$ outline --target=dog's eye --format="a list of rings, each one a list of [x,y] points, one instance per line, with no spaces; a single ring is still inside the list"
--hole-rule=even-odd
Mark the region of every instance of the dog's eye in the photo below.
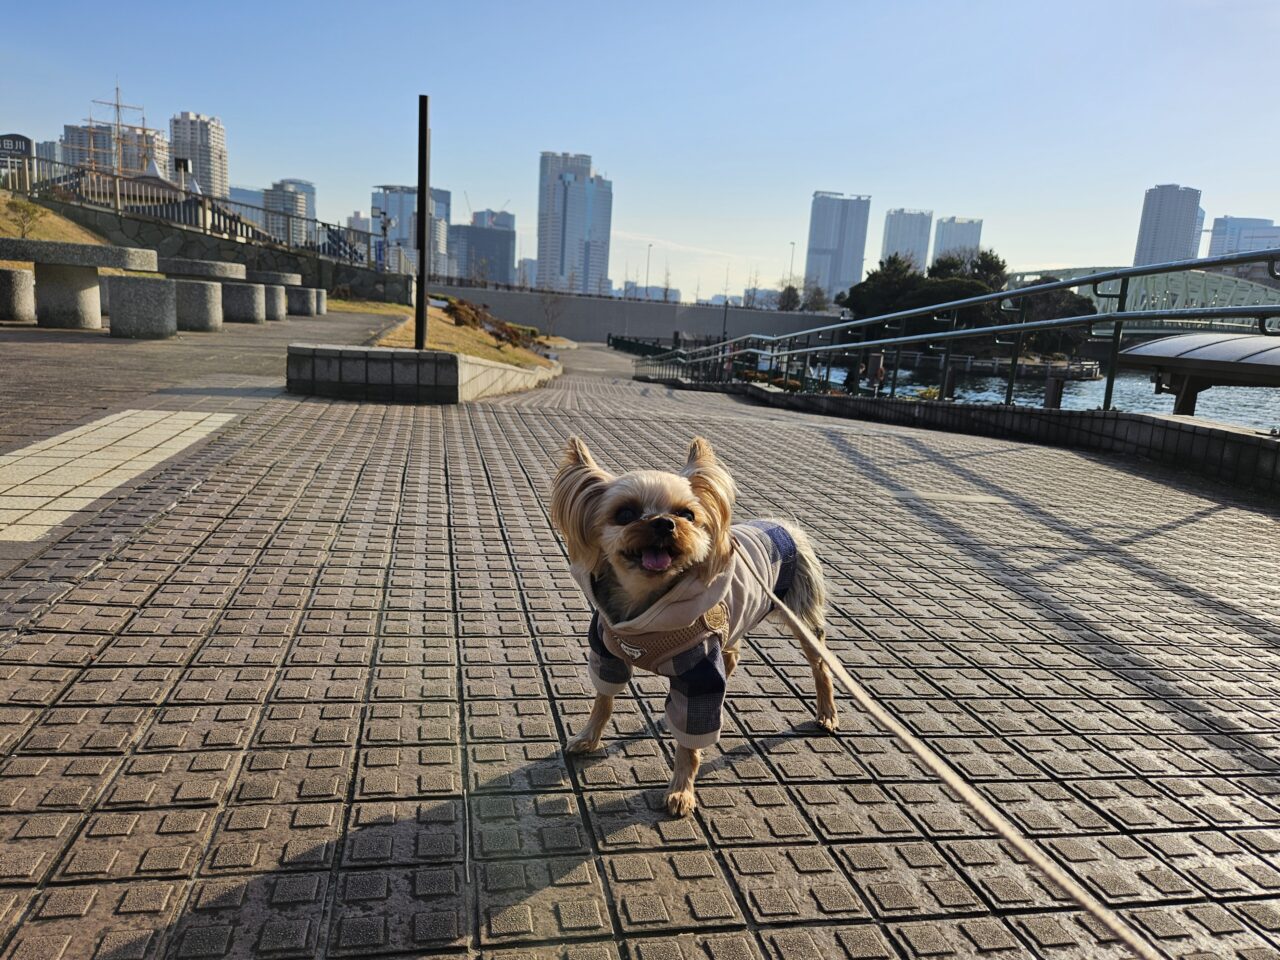
[[[691,523],[695,521],[695,516],[692,510],[685,509],[677,511],[676,515]]]
[[[637,517],[636,511],[632,508],[628,507],[623,507],[616,512],[614,520],[617,525],[622,526],[632,523]]]

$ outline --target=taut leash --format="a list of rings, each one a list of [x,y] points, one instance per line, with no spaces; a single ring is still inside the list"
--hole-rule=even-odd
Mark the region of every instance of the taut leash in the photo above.
[[[960,776],[950,764],[888,712],[875,697],[853,678],[838,658],[818,640],[793,611],[774,594],[770,586],[756,570],[735,539],[733,545],[745,567],[770,598],[807,650],[825,664],[848,694],[879,723],[896,736],[932,772],[953,791],[992,829],[1126,946],[1140,960],[1161,960],[1160,956],[1122,919],[1061,869],[1020,832],[1016,826]]]

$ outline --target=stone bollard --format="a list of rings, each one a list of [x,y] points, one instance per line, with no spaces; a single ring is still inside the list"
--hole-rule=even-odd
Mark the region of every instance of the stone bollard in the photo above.
[[[316,303],[316,291],[312,288],[308,288],[297,286],[289,286],[284,288],[286,295],[288,315],[295,316],[311,317],[316,315],[317,308]]]
[[[111,337],[161,339],[173,336],[177,330],[177,315],[175,281],[142,277],[108,277],[111,302],[114,308],[111,315],[110,332]]]
[[[177,315],[177,329],[185,331],[216,332],[222,329],[223,315],[222,284],[215,281],[185,280],[174,280],[176,291]]]
[[[0,269],[0,320],[29,323],[36,323],[35,279],[32,271],[21,269]]]
[[[266,301],[264,286],[256,283],[222,282],[222,302],[224,323],[253,323],[260,324],[266,322]]]
[[[68,329],[102,329],[102,317],[99,279],[95,268],[41,263],[37,261],[34,265],[38,322],[41,327]]]
[[[273,284],[263,284],[265,300],[267,321],[282,321],[286,319],[288,314],[288,304],[284,286]]]
[[[315,290],[316,298],[316,315],[327,315],[327,291],[321,287]]]
[[[302,284],[302,273],[270,271],[247,270],[247,279],[251,282],[256,282],[269,285],[298,286]]]

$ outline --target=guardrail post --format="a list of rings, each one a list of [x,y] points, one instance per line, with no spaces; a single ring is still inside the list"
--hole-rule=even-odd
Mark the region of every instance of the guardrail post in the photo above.
[[[1123,320],[1115,320],[1113,326],[1109,357],[1108,371],[1103,406],[1104,411],[1112,410],[1115,381],[1118,365],[1118,357],[1122,336]],[[1117,313],[1123,313],[1126,309],[1129,278],[1124,276],[1121,281],[1117,302]]]

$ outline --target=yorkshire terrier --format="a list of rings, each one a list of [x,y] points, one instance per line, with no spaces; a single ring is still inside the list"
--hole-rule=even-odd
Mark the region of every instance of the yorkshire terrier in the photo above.
[[[820,565],[808,536],[793,524],[774,519],[733,524],[736,484],[705,439],[694,438],[681,473],[641,470],[615,477],[600,467],[581,438],[571,436],[553,485],[550,517],[565,539],[572,574],[594,610],[589,632],[589,672],[597,695],[585,728],[566,747],[573,754],[597,750],[616,698],[637,668],[669,678],[666,721],[677,744],[674,773],[665,802],[671,816],[688,816],[696,806],[694,785],[703,749],[718,742],[726,684],[739,659],[741,638],[773,612],[773,603],[760,581],[767,583],[821,643],[825,641],[825,587]],[[817,725],[830,732],[838,726],[832,679],[828,667],[793,628],[813,672],[817,696]]]

